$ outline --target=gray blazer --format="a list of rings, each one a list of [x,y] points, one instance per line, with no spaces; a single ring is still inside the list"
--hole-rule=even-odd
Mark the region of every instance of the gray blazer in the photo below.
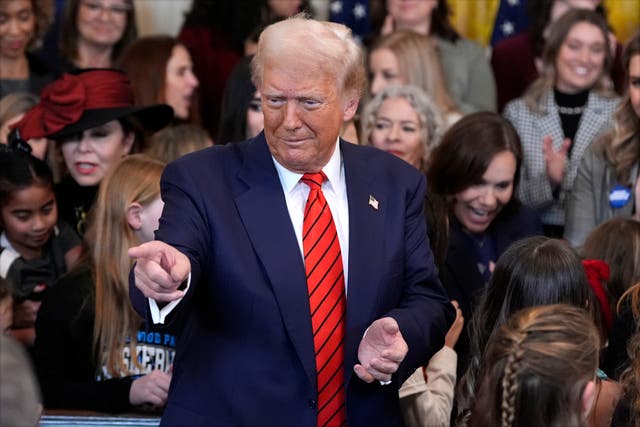
[[[614,217],[623,216],[631,216],[635,204],[633,188],[630,189],[631,193],[630,200],[626,205],[620,208],[612,208],[609,202],[609,193],[617,183],[615,172],[611,164],[605,159],[601,149],[594,145],[585,154],[577,173],[572,191],[568,195],[567,215],[564,236],[572,246],[577,247],[581,246],[590,232],[598,225]],[[636,163],[631,170],[630,178],[632,183],[636,181],[638,174],[638,164]]]
[[[438,50],[444,76],[449,93],[455,101],[458,108],[461,112],[466,114],[478,111],[496,111],[496,87],[492,69],[484,50],[480,45],[467,39],[461,37],[455,43],[438,37]]]
[[[565,206],[568,192],[572,189],[577,170],[583,155],[596,137],[611,126],[613,113],[618,102],[618,98],[605,98],[593,92],[589,94],[588,100],[577,130],[558,197],[554,198],[551,185],[548,178],[542,148],[543,138],[548,135],[552,137],[554,150],[558,150],[562,145],[564,137],[560,119],[551,89],[540,101],[540,114],[533,112],[526,106],[523,98],[519,98],[507,104],[503,114],[515,127],[520,137],[523,147],[523,161],[520,178],[518,196],[523,203],[540,210],[542,224],[565,225]]]

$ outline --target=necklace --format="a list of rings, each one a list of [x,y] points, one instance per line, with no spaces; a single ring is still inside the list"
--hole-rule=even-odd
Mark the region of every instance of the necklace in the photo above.
[[[566,107],[557,105],[558,112],[561,114],[568,115],[579,115],[583,113],[585,109],[585,106],[573,107]]]

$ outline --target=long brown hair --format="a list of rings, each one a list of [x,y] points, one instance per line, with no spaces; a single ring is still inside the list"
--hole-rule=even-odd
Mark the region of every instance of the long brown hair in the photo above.
[[[163,35],[139,38],[131,43],[124,51],[116,64],[116,68],[120,69],[126,73],[130,80],[136,105],[145,106],[161,103],[166,103],[166,75],[167,65],[176,46],[182,46],[188,51],[186,47],[175,38]],[[196,90],[190,108],[187,122],[196,124],[200,123],[199,103]]]
[[[620,310],[622,306],[626,304],[630,305],[633,318],[635,325],[635,331],[627,345],[627,352],[629,359],[629,365],[623,372],[620,377],[620,381],[625,391],[625,396],[629,403],[631,419],[633,427],[640,427],[640,283],[638,283],[624,293],[619,302],[618,309]]]
[[[518,312],[493,334],[481,362],[481,386],[472,413],[470,425],[474,427],[511,426],[580,426],[585,425],[582,398],[587,384],[595,379],[600,347],[600,339],[597,329],[584,311],[576,307],[560,304],[529,308]]]
[[[632,185],[630,173],[631,169],[640,159],[640,119],[633,108],[629,94],[629,66],[632,58],[640,53],[640,31],[633,36],[626,47],[623,56],[624,69],[627,74],[627,90],[618,107],[613,117],[613,127],[611,131],[604,135],[600,142],[601,149],[607,161],[611,164],[615,171],[617,181],[624,185]]]
[[[618,217],[609,220],[597,226],[588,236],[580,251],[583,257],[589,259],[599,259],[605,261],[610,267],[610,278],[606,282],[605,290],[610,304],[611,313],[615,312],[617,303],[625,292],[634,284],[640,282],[640,223],[632,218]]]
[[[516,160],[516,170],[514,176],[514,195],[503,211],[505,213],[519,205],[515,198],[521,168],[523,152],[519,136],[511,123],[498,114],[491,112],[478,112],[465,116],[448,129],[441,141],[433,150],[429,159],[427,167],[427,174],[430,190],[447,200],[453,201],[454,195],[472,186],[480,183],[484,174],[495,155],[504,151],[512,152]]]
[[[129,298],[128,278],[132,263],[127,253],[129,248],[141,243],[128,223],[126,217],[126,212],[129,205],[136,202],[144,206],[152,202],[160,196],[160,178],[165,163],[142,155],[131,155],[126,157],[105,177],[101,183],[94,210],[94,216],[88,232],[90,237],[87,241],[92,242],[91,253],[93,261],[95,284],[95,319],[93,339],[94,356],[99,366],[105,366],[110,376],[117,377],[129,375],[122,356],[127,340],[134,356],[137,342],[136,333],[141,324],[142,320],[132,307]],[[132,356],[135,364],[139,362]]]

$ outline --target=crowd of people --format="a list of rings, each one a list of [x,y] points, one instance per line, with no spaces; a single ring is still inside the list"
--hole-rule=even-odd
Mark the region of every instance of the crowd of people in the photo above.
[[[0,0],[0,334],[0,425],[35,425],[42,409],[78,409],[112,413],[142,412],[162,417],[162,425],[539,426],[640,427],[640,31],[629,40],[615,40],[600,0],[529,0],[530,27],[487,50],[459,34],[449,22],[447,0],[372,0],[379,15],[371,34],[359,41],[341,24],[315,20],[310,2],[299,0],[251,0],[242,5],[222,0],[194,0],[178,36],[161,35],[138,37],[133,0],[65,0],[57,14],[52,0]]]

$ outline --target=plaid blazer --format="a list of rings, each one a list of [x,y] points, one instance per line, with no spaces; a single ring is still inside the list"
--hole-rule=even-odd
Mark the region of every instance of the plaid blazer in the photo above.
[[[612,218],[620,216],[631,216],[634,211],[639,208],[635,206],[634,187],[630,188],[631,196],[629,202],[623,206],[616,208],[612,207],[609,201],[610,194],[614,187],[621,183],[617,181],[613,165],[606,160],[601,148],[594,145],[586,152],[578,169],[573,188],[568,195],[566,225],[564,232],[564,237],[572,246],[577,247],[582,245],[592,230],[598,225]],[[640,165],[636,163],[630,170],[630,182],[636,182]]]
[[[590,93],[574,139],[559,194],[555,198],[547,175],[542,146],[543,138],[548,135],[552,137],[554,149],[558,150],[561,146],[564,138],[560,117],[551,90],[542,97],[540,104],[540,113],[533,112],[526,105],[523,98],[519,98],[507,104],[503,114],[515,127],[520,137],[523,148],[523,161],[521,169],[518,196],[523,203],[540,210],[542,223],[552,225],[565,225],[565,206],[568,193],[572,188],[583,154],[595,139],[612,125],[612,116],[619,100],[618,98],[605,98],[593,92]]]

